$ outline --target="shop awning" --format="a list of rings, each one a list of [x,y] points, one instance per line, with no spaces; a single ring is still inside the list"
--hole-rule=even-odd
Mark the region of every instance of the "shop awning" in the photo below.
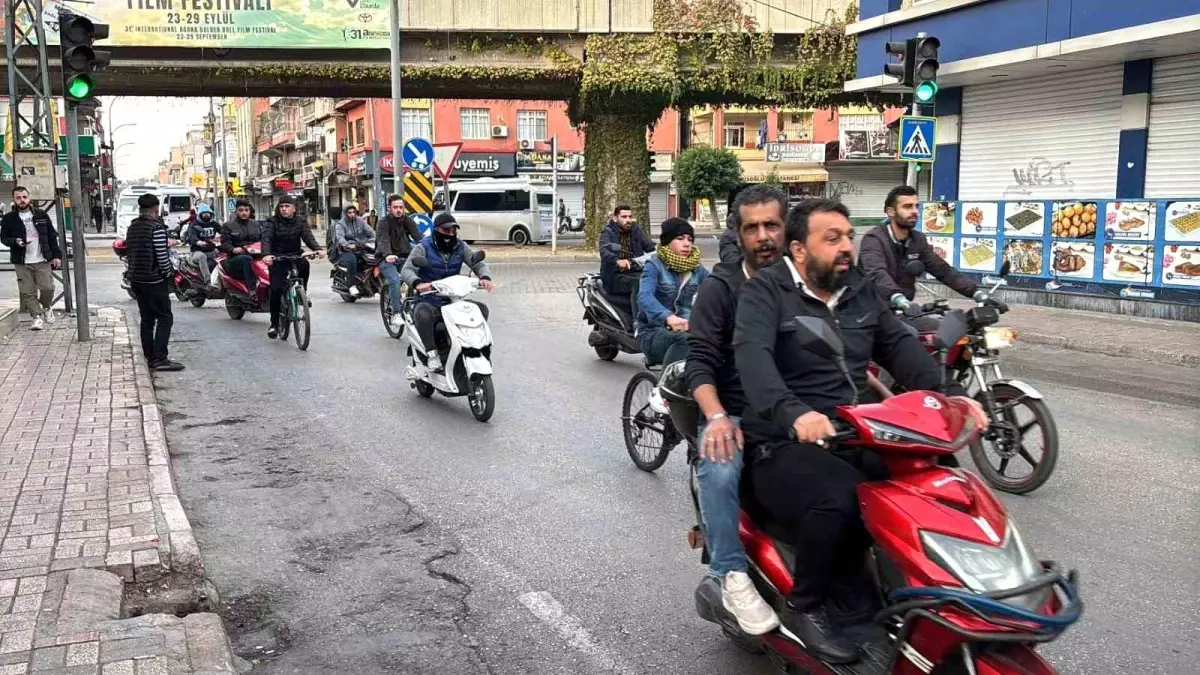
[[[821,164],[800,164],[759,161],[743,161],[742,165],[744,181],[749,183],[764,182],[773,171],[780,182],[788,183],[828,182],[828,173]]]

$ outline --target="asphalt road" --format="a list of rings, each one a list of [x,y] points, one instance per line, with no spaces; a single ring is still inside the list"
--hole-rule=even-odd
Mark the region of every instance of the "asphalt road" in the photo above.
[[[684,539],[693,522],[682,457],[674,457],[654,476],[635,470],[625,453],[618,420],[622,390],[640,361],[628,356],[603,364],[590,351],[573,288],[579,265],[495,266],[500,289],[491,296],[498,406],[490,424],[474,422],[463,399],[419,399],[402,378],[400,343],[385,336],[374,301],[345,305],[328,294],[324,267],[314,272],[314,334],[309,352],[265,338],[265,315],[230,321],[220,305],[196,309],[178,304],[172,352],[189,370],[156,377],[181,496],[197,532],[210,576],[224,595],[226,619],[239,654],[262,661],[266,673],[773,673],[766,661],[742,654],[693,613],[692,590],[704,571]],[[1083,621],[1043,650],[1064,673],[1174,673],[1191,671],[1200,655],[1200,574],[1200,396],[1195,393],[1196,370],[1023,345],[1005,354],[1010,373],[1028,379],[1045,392],[1062,435],[1062,456],[1052,481],[1031,496],[1004,498],[1038,555],[1081,569],[1086,607]],[[119,266],[92,267],[92,301],[134,308],[116,285]],[[0,273],[0,294],[13,295],[12,274]]]

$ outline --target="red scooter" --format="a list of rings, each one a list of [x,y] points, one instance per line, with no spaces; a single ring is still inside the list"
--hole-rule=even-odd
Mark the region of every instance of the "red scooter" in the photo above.
[[[231,319],[238,320],[242,319],[245,313],[264,313],[269,311],[269,294],[270,290],[269,267],[262,260],[260,243],[253,243],[245,247],[246,253],[252,257],[251,268],[256,277],[257,285],[255,292],[251,294],[243,280],[233,275],[224,264],[218,264],[218,284],[222,290],[227,312]]]
[[[187,301],[193,306],[198,308],[203,306],[208,299],[222,299],[225,295],[225,289],[213,275],[205,277],[200,270],[183,253],[174,258],[178,263],[174,274],[175,294],[180,301]],[[210,269],[219,270],[226,257],[222,252],[218,251],[209,258]]]
[[[856,600],[831,603],[830,611],[847,635],[859,644],[860,660],[840,665],[824,662],[784,627],[757,638],[742,633],[735,618],[723,607],[719,582],[707,578],[696,591],[697,612],[703,619],[718,624],[737,646],[753,653],[766,653],[784,672],[829,675],[1052,675],[1058,672],[1034,651],[1036,645],[1054,640],[1081,616],[1082,608],[1075,571],[1065,572],[1054,563],[1036,559],[1002,504],[983,481],[967,470],[940,466],[937,458],[955,453],[979,434],[965,405],[933,392],[913,391],[876,404],[839,406],[830,452],[857,447],[881,454],[891,478],[858,486],[861,515],[874,542],[864,560],[861,586],[845,596]],[[750,562],[750,575],[763,598],[780,612],[792,587],[791,565],[799,551],[785,541],[786,531],[771,524],[752,496],[743,491],[740,535]],[[674,424],[688,440],[693,502],[700,520],[696,472],[699,411],[687,391],[682,363],[667,366],[660,388]],[[834,328],[818,318],[797,317],[810,348],[844,367],[842,343]],[[961,310],[948,311],[935,340],[942,356],[966,334],[966,323]],[[702,549],[702,562],[709,562],[701,525],[688,534],[692,547]]]

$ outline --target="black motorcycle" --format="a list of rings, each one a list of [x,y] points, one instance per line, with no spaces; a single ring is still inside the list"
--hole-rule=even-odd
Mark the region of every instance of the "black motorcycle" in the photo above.
[[[602,360],[613,361],[619,353],[641,354],[640,342],[634,335],[634,314],[624,308],[628,306],[636,312],[636,305],[631,298],[617,298],[604,291],[600,274],[589,272],[578,278],[577,294],[584,309],[584,319],[594,328],[588,337],[588,343]],[[640,257],[630,260],[630,272],[640,272],[653,253],[648,253]],[[620,251],[620,244],[610,244],[610,250]]]
[[[384,291],[385,280],[380,273],[378,267],[379,261],[375,253],[375,247],[373,243],[367,243],[360,246],[352,244],[347,245],[346,251],[359,254],[359,275],[361,280],[356,283],[352,283],[345,267],[334,259],[330,275],[332,280],[331,289],[345,302],[352,303],[361,298],[370,298]],[[359,293],[355,296],[351,291],[351,287],[356,287]]]

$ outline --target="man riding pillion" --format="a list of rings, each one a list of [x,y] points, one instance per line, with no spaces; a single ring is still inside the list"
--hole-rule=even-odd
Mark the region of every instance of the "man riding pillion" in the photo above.
[[[611,298],[616,299],[633,314],[636,310],[635,298],[641,274],[632,269],[631,260],[652,252],[655,248],[653,241],[634,223],[631,206],[619,205],[614,209],[613,217],[606,225],[599,238],[599,247],[601,262],[600,276],[603,289]],[[611,250],[610,244],[619,244],[620,252]]]
[[[250,294],[254,295],[257,285],[257,279],[252,268],[252,258],[247,252],[247,246],[262,241],[262,229],[260,223],[253,218],[253,209],[248,200],[241,199],[236,202],[234,217],[222,225],[220,232],[220,242],[219,247],[227,256],[224,262],[225,268],[244,281]]]
[[[346,269],[346,277],[349,295],[356,297],[360,295],[359,258],[362,254],[363,246],[376,240],[376,233],[365,220],[359,216],[356,207],[348,206],[343,213],[343,217],[334,225],[334,250],[339,264]]]
[[[433,231],[413,249],[401,271],[402,281],[422,294],[432,289],[432,282],[461,274],[461,267],[469,262],[474,253],[470,246],[458,239],[458,224],[451,213],[443,212],[435,218]],[[435,329],[441,316],[440,309],[448,300],[432,294],[420,297],[413,309],[413,320],[419,337],[427,352],[429,370],[440,373],[444,368],[435,344]],[[480,286],[490,292],[494,287],[487,264],[480,261],[470,267],[472,272],[479,280]],[[482,303],[467,299],[477,305],[486,321],[489,315],[487,306]]]
[[[376,254],[382,259],[379,268],[387,283],[387,290],[393,312],[392,323],[393,330],[399,330],[403,325],[403,318],[399,310],[402,303],[400,270],[413,250],[413,241],[419,242],[422,238],[420,231],[414,220],[406,212],[401,195],[393,194],[388,197],[387,213],[379,223],[375,238]]]
[[[201,272],[206,284],[210,280],[212,269],[210,263],[214,262],[217,245],[213,240],[219,234],[218,224],[215,219],[215,214],[210,206],[202,203],[196,208],[197,216],[187,229],[186,238],[190,251],[189,262]]]
[[[264,256],[263,260],[270,268],[270,325],[267,336],[274,340],[277,336],[283,296],[287,289],[287,274],[290,268],[295,267],[306,290],[310,269],[308,261],[303,258],[276,260],[277,255],[299,255],[302,251],[301,242],[319,257],[324,254],[324,249],[319,246],[307,222],[296,215],[296,199],[290,196],[284,196],[280,200],[273,215],[266,220],[262,235],[261,251]]]
[[[708,270],[701,264],[701,252],[694,244],[694,229],[685,219],[674,217],[662,222],[660,244],[643,270],[638,295],[636,329],[643,353],[649,362],[666,364],[686,358],[688,349],[687,339],[688,319],[692,310],[692,301],[696,291],[708,275]]]
[[[746,279],[779,260],[783,245],[787,198],[782,191],[767,185],[754,185],[740,192],[731,206],[731,226],[737,234],[742,255],[737,260],[718,263],[696,293],[689,324],[689,351],[685,371],[687,384],[707,423],[700,429],[697,473],[701,511],[710,558],[708,578],[701,583],[720,583],[724,607],[734,615],[743,631],[751,635],[762,635],[779,626],[777,614],[759,595],[747,573],[747,558],[739,536],[739,487],[743,464],[741,420],[746,400],[734,361],[733,338],[738,291]]]
[[[809,348],[803,332],[798,329],[801,317],[818,317],[839,332],[844,345],[844,365],[860,392],[865,386],[867,364],[872,360],[882,363],[909,390],[941,389],[943,377],[914,334],[890,311],[870,280],[853,267],[853,230],[846,207],[834,200],[810,199],[793,208],[787,219],[784,264],[762,269],[744,284],[738,299],[734,337],[735,360],[748,402],[743,420],[754,497],[774,521],[788,529],[797,550],[792,589],[781,621],[812,651],[831,663],[850,663],[859,657],[856,646],[831,619],[824,602],[864,586],[855,579],[863,573],[862,559],[871,539],[861,522],[856,491],[859,482],[886,477],[886,469],[876,454],[852,449],[831,451],[818,443],[835,434],[831,420],[837,406],[855,403],[855,391],[836,362]],[[985,428],[988,420],[978,403],[968,397],[976,423]],[[963,389],[951,380],[944,387],[949,395],[963,395]]]
[[[905,270],[906,263],[919,259],[926,271],[943,283],[961,294],[979,301],[986,298],[976,282],[944,261],[929,244],[924,234],[914,229],[918,221],[917,189],[907,186],[898,186],[890,191],[885,200],[885,210],[888,220],[864,235],[859,254],[859,268],[874,284],[893,309],[907,309],[915,295],[916,278]]]

